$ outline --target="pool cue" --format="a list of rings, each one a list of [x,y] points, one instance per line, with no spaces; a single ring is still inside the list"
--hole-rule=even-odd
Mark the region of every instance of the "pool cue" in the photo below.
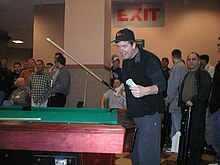
[[[84,98],[83,102],[84,100],[83,107],[85,107],[86,103],[87,90],[88,80],[88,72],[86,72],[86,77],[84,91]]]
[[[105,81],[100,78],[96,75],[90,70],[85,66],[78,61],[70,55],[68,53],[55,43],[49,38],[47,38],[48,43],[49,42],[61,51],[71,59],[79,65],[85,70],[89,73],[99,81],[108,87],[115,92],[116,92],[114,88],[109,84]],[[125,97],[121,95],[119,96],[122,97],[125,101]]]
[[[181,122],[181,134],[179,144],[179,148],[177,160],[178,165],[183,165],[187,164],[188,158],[189,155],[188,155],[190,139],[190,131],[191,115],[191,107],[189,107],[184,110]]]
[[[38,121],[42,119],[40,118],[2,118],[1,116],[0,121]]]

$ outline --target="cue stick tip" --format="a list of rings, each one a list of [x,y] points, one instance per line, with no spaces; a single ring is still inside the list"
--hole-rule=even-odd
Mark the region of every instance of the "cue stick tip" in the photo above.
[[[51,41],[51,40],[48,36],[47,39],[46,37],[47,41]]]

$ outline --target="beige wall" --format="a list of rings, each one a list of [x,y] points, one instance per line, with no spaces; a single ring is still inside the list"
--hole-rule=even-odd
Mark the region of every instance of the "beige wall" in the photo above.
[[[110,57],[110,44],[106,45],[106,41],[110,40],[110,36],[111,12],[110,8],[105,6],[111,4],[109,0],[94,0],[90,1],[86,0],[65,0],[65,26],[64,43],[64,47],[67,52],[73,57],[79,61],[84,64],[104,64],[104,57],[106,53]],[[68,60],[68,64],[76,64],[72,60]]]
[[[108,82],[110,76],[109,71],[105,71],[104,65],[109,65],[109,60],[111,49],[109,42],[111,35],[111,0],[95,0],[91,1],[85,0],[65,0],[65,22],[64,45],[64,49],[73,59],[68,58],[67,64],[75,66],[70,67],[72,82],[70,96],[69,94],[68,99],[67,106],[76,106],[78,101],[83,101],[86,95],[86,107],[99,107],[102,94],[108,89],[101,82],[89,74],[88,75],[88,83],[85,88],[86,82],[86,71],[79,67],[76,67],[75,59],[81,64],[87,67],[96,75],[101,79]]]
[[[186,5],[183,1],[165,0],[165,27],[143,28],[130,28],[135,31],[136,37],[140,39],[145,39],[145,48],[159,56],[161,58],[165,56],[170,57],[170,54],[173,49],[178,48],[182,50],[184,60],[188,54],[194,50],[200,54],[207,53],[210,57],[210,63],[215,66],[219,57],[216,44],[218,35],[220,37],[220,29],[219,31],[220,23],[220,1],[199,1],[191,0]],[[120,29],[116,28],[112,28],[112,34],[111,38],[114,39],[116,32]],[[112,46],[112,53],[110,54],[118,53],[118,52],[115,46]]]
[[[85,99],[85,107],[91,107],[89,108],[96,107],[100,107],[100,100],[104,92],[108,90],[108,88],[104,85],[98,81],[92,76],[89,73],[87,76],[87,73],[85,71],[78,67],[77,68],[69,67],[69,68],[71,75],[71,91],[67,98],[66,108],[67,107],[76,107],[79,100],[80,101],[84,101],[84,97]],[[109,76],[108,71],[105,70],[100,68],[101,69],[98,68],[94,69],[90,68],[93,73],[102,77],[102,79],[107,80],[109,80]],[[86,80],[87,78],[87,82]]]
[[[60,51],[46,40],[47,36],[48,37],[54,42],[62,48],[63,48],[64,42],[64,11],[65,9],[63,4],[59,4],[57,5],[39,5],[35,6],[34,26],[33,33],[33,58],[37,60],[38,59],[42,59],[45,63],[49,62],[53,62],[54,54]]]

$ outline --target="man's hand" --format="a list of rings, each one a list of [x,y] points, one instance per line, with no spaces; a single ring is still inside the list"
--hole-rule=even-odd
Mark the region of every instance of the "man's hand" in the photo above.
[[[193,106],[193,102],[192,104],[191,100],[188,100],[186,103],[186,105],[190,107]]]
[[[135,86],[137,87],[132,87],[128,88],[130,89],[133,96],[137,98],[140,98],[147,95],[156,94],[158,91],[158,87],[155,85],[150,86],[146,87],[145,87],[139,85]]]

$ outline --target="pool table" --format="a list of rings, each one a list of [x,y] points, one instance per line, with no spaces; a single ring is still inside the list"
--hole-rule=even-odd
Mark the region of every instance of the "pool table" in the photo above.
[[[46,155],[54,155],[56,161],[60,161],[62,164],[63,159],[55,157],[57,153],[69,153],[66,155],[70,156],[75,153],[78,160],[72,164],[89,165],[100,165],[104,163],[106,165],[113,165],[115,160],[114,153],[121,153],[125,151],[130,151],[132,146],[136,128],[133,122],[129,118],[126,110],[93,108],[54,108],[50,107],[46,108],[32,107],[2,107],[0,109],[0,146],[1,154],[6,156],[11,152],[25,152],[30,158],[30,151],[35,155],[41,155],[37,159],[36,164],[40,164],[40,160]],[[5,156],[1,156],[0,159],[6,159]]]

